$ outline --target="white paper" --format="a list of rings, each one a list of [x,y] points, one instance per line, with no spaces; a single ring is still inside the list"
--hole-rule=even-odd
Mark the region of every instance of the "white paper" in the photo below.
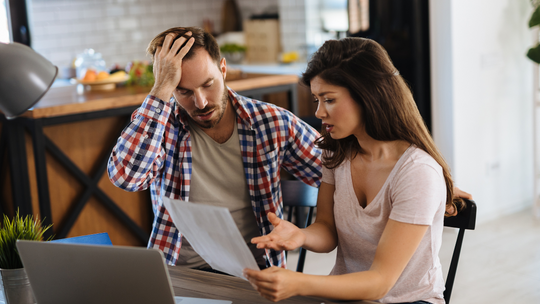
[[[219,207],[208,205],[191,203],[180,200],[173,200],[162,196],[163,203],[172,218],[173,222],[177,228],[189,242],[193,248],[212,268],[247,280],[243,275],[243,269],[247,268],[259,270],[257,263],[235,223],[228,209],[224,207]]]

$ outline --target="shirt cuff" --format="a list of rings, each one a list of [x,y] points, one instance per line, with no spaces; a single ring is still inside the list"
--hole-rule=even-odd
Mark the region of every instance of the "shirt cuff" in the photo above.
[[[157,121],[164,126],[166,125],[168,119],[171,112],[171,107],[169,102],[165,102],[157,97],[150,95],[149,94],[138,110],[138,114],[149,119]]]

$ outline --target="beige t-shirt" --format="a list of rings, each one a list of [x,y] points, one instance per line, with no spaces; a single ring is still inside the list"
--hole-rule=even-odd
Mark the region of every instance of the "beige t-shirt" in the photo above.
[[[441,166],[431,156],[421,149],[411,146],[404,153],[395,165],[381,190],[366,208],[360,206],[353,188],[350,162],[347,158],[339,167],[331,170],[323,168],[322,182],[335,185],[334,202],[334,215],[338,238],[338,247],[336,263],[330,275],[336,275],[370,270],[378,243],[389,218],[396,221],[421,225],[430,225],[418,248],[394,286],[380,302],[385,303],[398,303],[422,300],[437,304],[444,304],[443,294],[444,286],[441,266],[438,255],[441,246],[446,197],[446,188]]]
[[[245,176],[236,123],[232,136],[225,143],[220,144],[215,141],[202,130],[194,124],[191,124],[192,156],[192,174],[189,198],[190,202],[219,206],[228,208],[240,232],[244,238],[259,265],[265,265],[264,255],[265,251],[257,248],[250,241],[252,237],[260,236],[260,234],[249,195],[247,183]],[[182,245],[177,263],[177,265],[184,265],[193,268],[210,267],[193,249],[186,238],[182,238]]]

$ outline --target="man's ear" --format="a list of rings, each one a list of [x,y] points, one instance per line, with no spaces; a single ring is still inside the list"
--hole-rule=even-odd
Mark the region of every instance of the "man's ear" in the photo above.
[[[226,64],[226,59],[224,58],[222,58],[219,65],[221,73],[222,73],[224,81],[226,78],[227,67]]]

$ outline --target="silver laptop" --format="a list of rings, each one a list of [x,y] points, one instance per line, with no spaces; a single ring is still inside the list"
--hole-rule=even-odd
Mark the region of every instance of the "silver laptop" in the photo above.
[[[232,303],[228,301],[174,297],[172,286],[163,255],[159,250],[133,247],[88,245],[27,241],[18,240],[17,245],[21,259],[26,271],[36,299],[39,304],[71,304],[76,303],[83,304],[87,303],[114,304],[122,303],[131,304],[143,304],[153,303],[174,304],[178,303],[185,304],[195,303],[200,304],[219,304]]]

